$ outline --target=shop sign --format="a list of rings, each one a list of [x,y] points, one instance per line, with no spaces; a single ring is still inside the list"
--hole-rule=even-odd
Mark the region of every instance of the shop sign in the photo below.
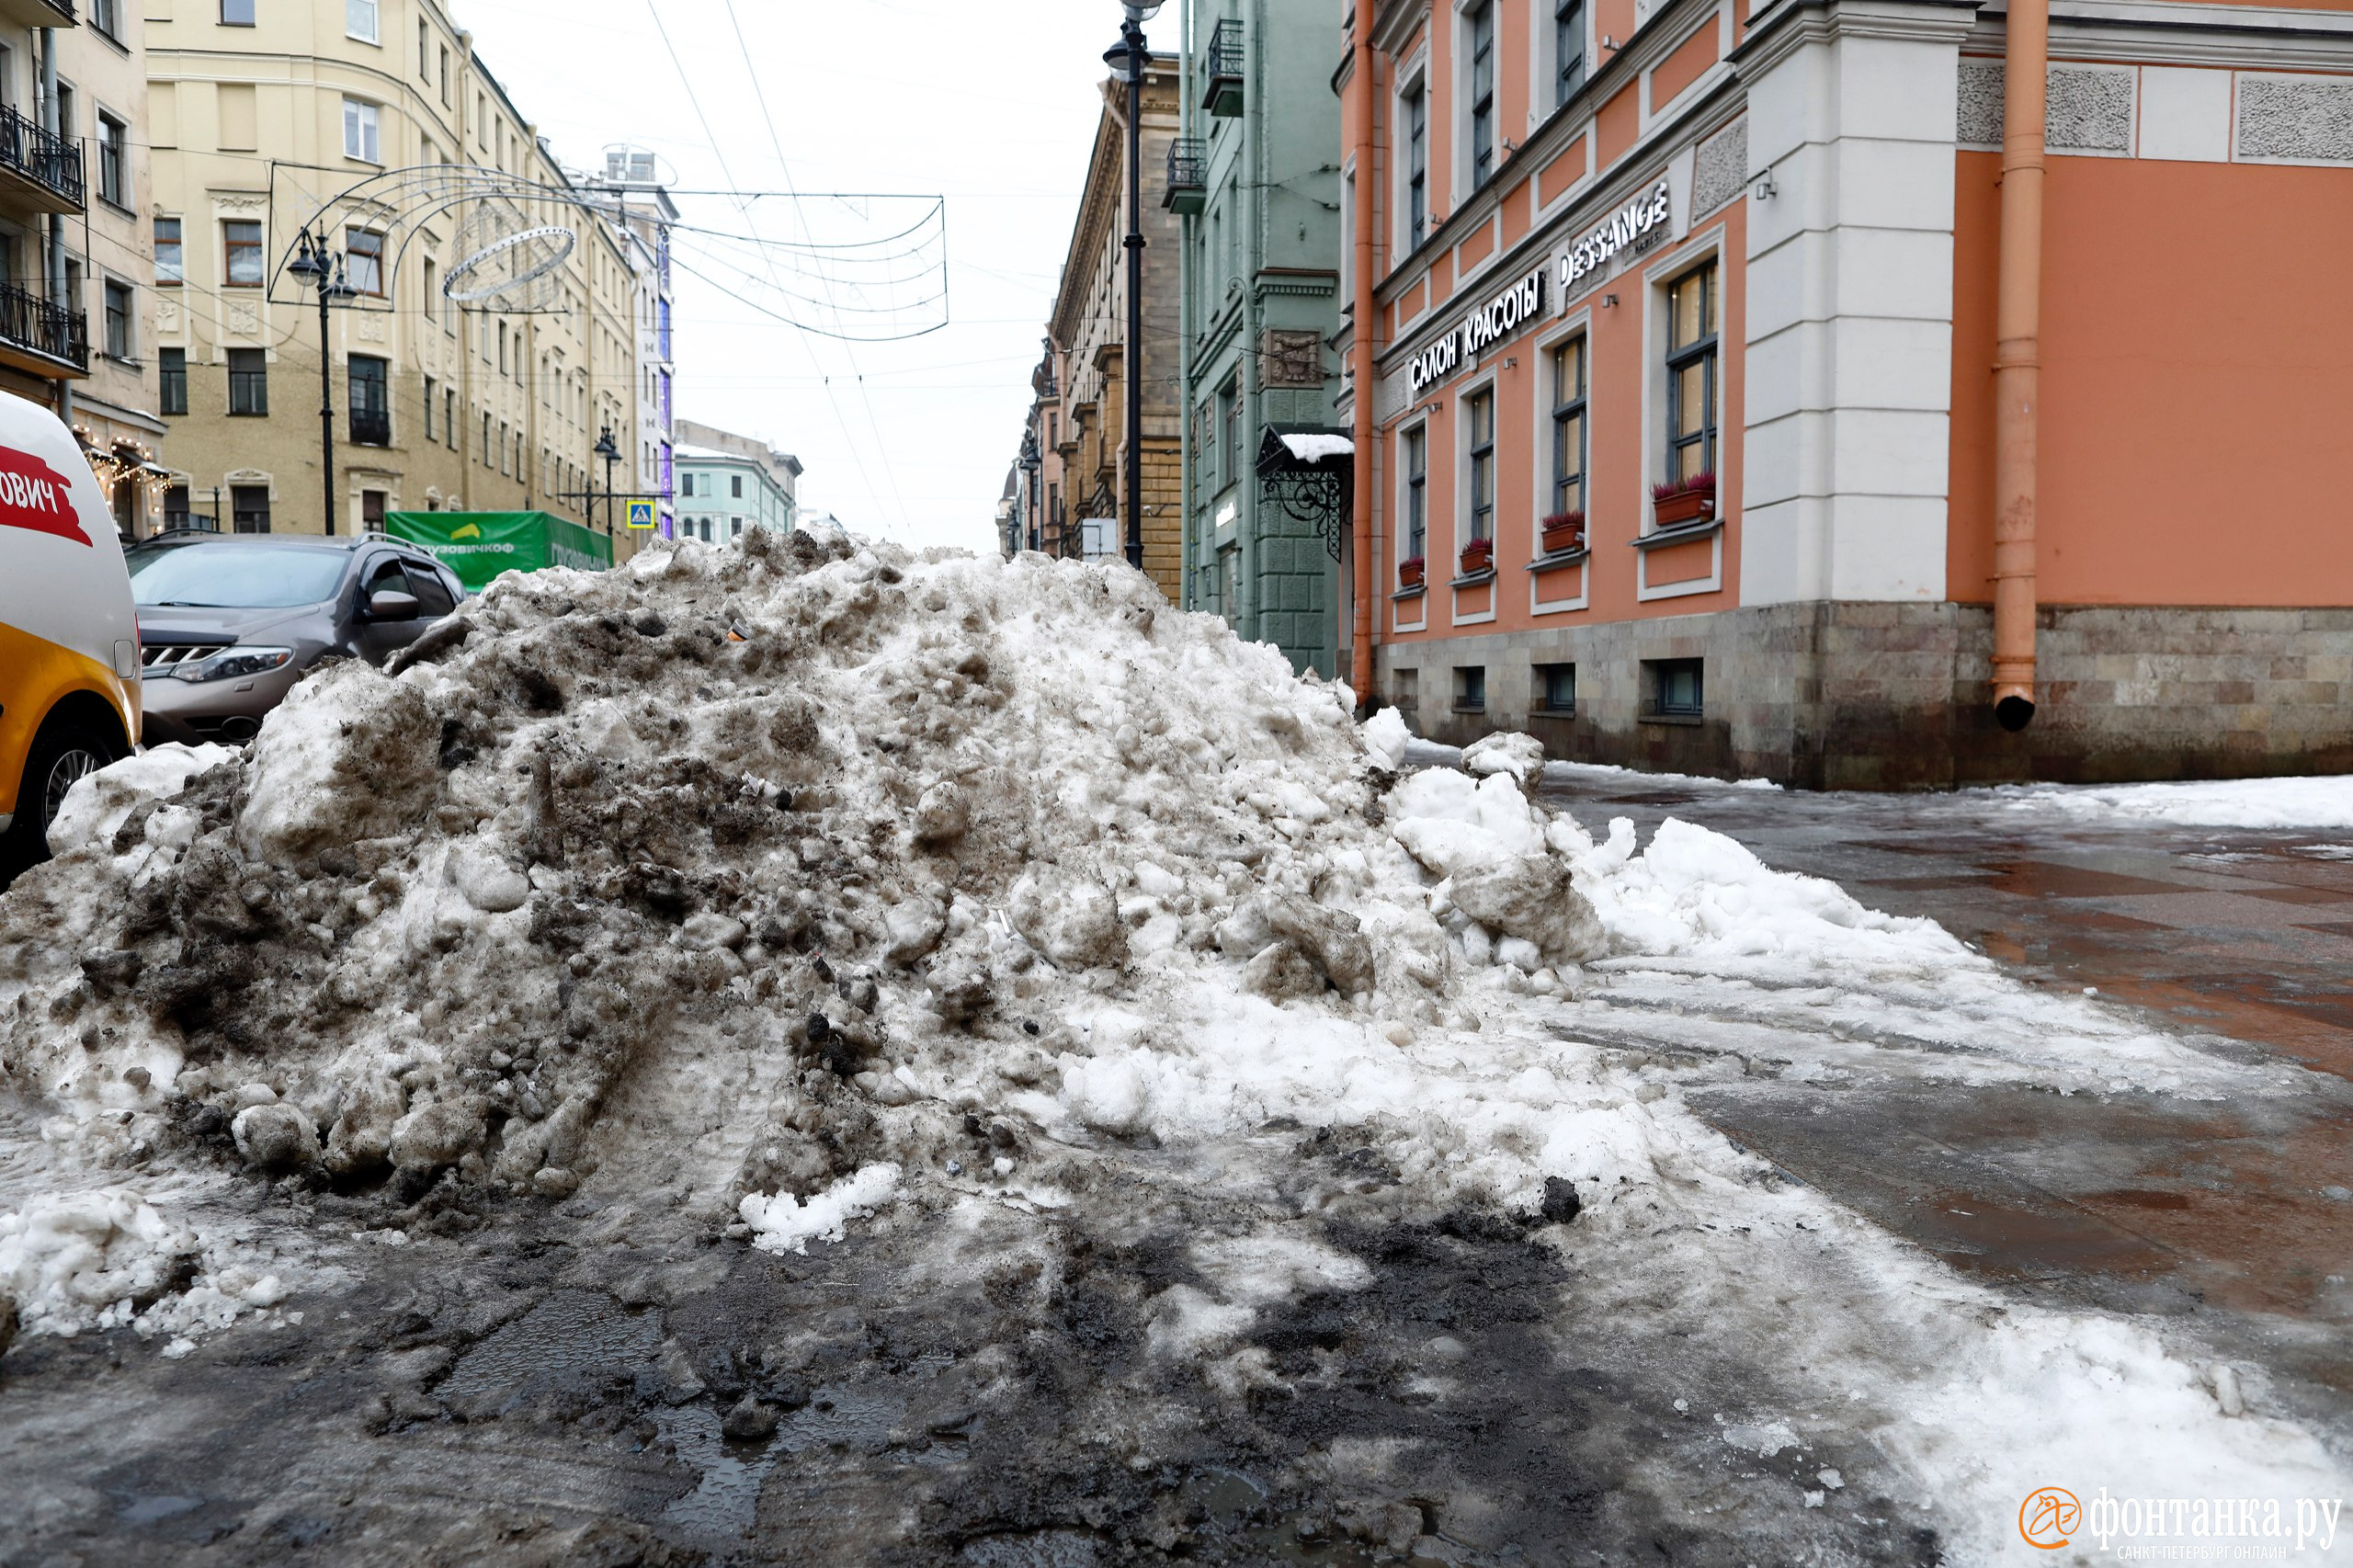
[[[1564,300],[1580,279],[1600,268],[1619,254],[1645,244],[1670,223],[1670,182],[1663,176],[1656,185],[1619,211],[1558,258],[1559,289]]]
[[[1473,358],[1542,313],[1545,273],[1540,266],[1471,313],[1463,321],[1414,357],[1409,365],[1412,389],[1417,397],[1427,387],[1449,376],[1465,358]]]

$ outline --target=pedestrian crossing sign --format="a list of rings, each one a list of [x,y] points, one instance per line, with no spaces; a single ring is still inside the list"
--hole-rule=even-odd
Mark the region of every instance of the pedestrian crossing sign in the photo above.
[[[649,500],[633,500],[627,502],[626,522],[628,528],[634,529],[653,529],[656,525],[654,502]]]

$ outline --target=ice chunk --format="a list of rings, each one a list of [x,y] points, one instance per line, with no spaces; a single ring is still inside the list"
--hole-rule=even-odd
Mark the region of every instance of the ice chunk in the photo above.
[[[776,1195],[747,1194],[739,1203],[739,1218],[755,1232],[755,1244],[767,1251],[803,1253],[810,1240],[841,1241],[848,1221],[864,1217],[891,1200],[896,1190],[902,1171],[896,1164],[880,1163],[865,1165],[801,1202],[788,1192]]]
[[[166,744],[120,760],[79,779],[68,792],[47,835],[51,848],[59,857],[82,847],[106,847],[132,812],[144,801],[165,800],[178,793],[190,778],[215,767],[237,762],[240,753],[223,745]]]
[[[1400,711],[1392,707],[1381,709],[1362,724],[1360,732],[1367,752],[1378,766],[1393,772],[1402,767],[1412,735]]]

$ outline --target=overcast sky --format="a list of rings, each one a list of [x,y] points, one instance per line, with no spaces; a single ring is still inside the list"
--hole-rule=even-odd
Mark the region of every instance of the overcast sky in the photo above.
[[[568,167],[597,169],[607,144],[628,142],[658,153],[682,187],[801,192],[801,211],[781,197],[742,207],[723,198],[682,198],[686,221],[712,228],[832,243],[891,233],[915,210],[818,200],[824,192],[907,192],[947,197],[948,327],[911,341],[845,346],[783,325],[695,277],[676,276],[676,414],[768,441],[801,459],[803,506],[835,512],[852,528],[918,545],[990,546],[994,503],[1018,441],[1029,381],[1073,220],[1098,109],[1103,51],[1117,39],[1120,6],[1107,0],[456,0],[456,20],[474,32],[477,50]],[[767,278],[728,278],[701,259],[694,264],[750,299],[777,303]],[[654,5],[684,68],[684,82],[656,27]],[[774,142],[752,84],[755,72],[775,124]],[[1174,39],[1176,6],[1152,30]]]

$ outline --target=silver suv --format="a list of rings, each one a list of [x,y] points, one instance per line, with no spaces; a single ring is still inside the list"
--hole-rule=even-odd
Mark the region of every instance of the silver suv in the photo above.
[[[327,539],[174,530],[132,546],[125,551],[141,628],[144,744],[216,742],[243,744],[307,669],[327,656],[360,657],[380,664],[452,610],[466,593],[455,576],[419,547],[380,535]]]

